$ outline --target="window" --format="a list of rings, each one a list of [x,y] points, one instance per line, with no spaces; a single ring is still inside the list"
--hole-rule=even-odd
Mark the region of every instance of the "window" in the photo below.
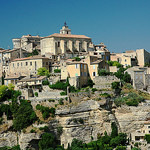
[[[125,63],[127,61],[125,58]]]
[[[95,65],[93,65],[93,69],[95,69]]]
[[[84,65],[84,69],[86,69],[86,65]]]
[[[28,64],[28,62],[26,62],[26,67]]]
[[[17,66],[19,66],[19,63],[17,63]]]
[[[60,42],[58,42],[58,47],[60,47]]]
[[[81,65],[81,70],[82,68],[82,63]]]
[[[13,62],[13,66],[14,68],[14,64]]]
[[[32,62],[30,62],[30,66],[32,66]]]
[[[93,72],[93,76],[96,76],[96,72]]]
[[[75,64],[75,69],[79,68],[78,67],[78,64]]]
[[[48,65],[48,62],[46,62],[46,65]]]
[[[83,72],[81,72],[81,76],[83,76]]]
[[[85,71],[84,74],[85,77],[87,75]]]
[[[21,65],[22,67],[22,63],[21,61]]]
[[[44,61],[43,63],[43,67],[45,65]]]
[[[1,64],[1,60],[0,58],[0,62]]]
[[[150,126],[147,127],[150,128]]]

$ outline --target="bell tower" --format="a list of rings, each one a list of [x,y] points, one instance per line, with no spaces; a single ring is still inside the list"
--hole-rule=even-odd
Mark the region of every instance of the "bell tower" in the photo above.
[[[60,34],[71,34],[71,29],[69,29],[65,21],[64,25],[60,31]]]

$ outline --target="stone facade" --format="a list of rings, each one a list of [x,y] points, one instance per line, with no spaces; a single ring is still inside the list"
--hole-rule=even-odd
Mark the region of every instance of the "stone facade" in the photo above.
[[[31,52],[35,49],[40,49],[40,44],[41,36],[40,38],[37,34],[37,36],[25,35],[20,38],[17,38],[12,40],[13,42],[13,49],[20,49],[21,48],[29,52]]]
[[[71,34],[71,29],[68,28],[68,26],[64,25],[60,31],[60,34],[58,33],[53,34],[49,36],[45,37],[41,39],[41,54],[44,55],[44,54],[49,52],[54,54],[56,55],[66,53],[76,53],[84,51],[88,51],[89,44],[91,43],[91,38],[88,37],[83,35],[75,35]]]
[[[114,82],[119,82],[120,81],[117,77],[113,76],[98,76],[94,78],[93,81],[95,84],[93,87],[99,89],[104,89],[111,88],[111,83]]]

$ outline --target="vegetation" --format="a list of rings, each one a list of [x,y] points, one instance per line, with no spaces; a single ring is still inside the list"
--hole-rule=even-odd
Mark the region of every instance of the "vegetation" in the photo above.
[[[94,80],[88,79],[87,83],[87,87],[88,86],[92,88],[94,84],[93,81]]]
[[[117,68],[121,68],[122,66],[119,62],[115,61],[108,61],[106,62],[110,65],[108,66],[117,66]]]
[[[43,82],[42,80],[42,85],[49,85],[50,84],[48,80],[44,80]]]
[[[59,100],[59,105],[64,105],[63,99],[61,97]]]
[[[114,101],[116,105],[117,106],[121,106],[123,104],[127,104],[129,106],[138,106],[139,103],[143,101],[144,101],[144,97],[140,96],[135,93],[129,93],[128,96],[120,97],[116,98]]]
[[[6,147],[0,147],[0,150],[21,150],[19,145],[11,147],[4,146]]]
[[[76,57],[72,58],[76,60],[74,61],[80,61],[82,59],[78,57]]]
[[[107,93],[102,93],[104,94],[98,94],[102,97],[109,98],[111,98],[111,95]]]
[[[61,96],[66,95],[67,95],[67,92],[65,91],[61,92],[60,93]]]
[[[61,73],[61,69],[54,69],[54,73]]]
[[[16,111],[17,112],[13,114],[14,117],[13,122],[13,126],[15,130],[19,131],[24,128],[25,128],[30,125],[35,121],[37,120],[37,117],[34,111],[33,110],[32,106],[28,101],[24,100],[22,100]]]
[[[98,75],[101,76],[105,76],[112,75],[112,73],[104,69],[100,69],[102,70],[98,70]]]
[[[58,81],[54,84],[48,86],[53,89],[57,89],[66,91],[67,90],[67,86],[69,86],[69,83],[68,78],[66,82],[67,83],[60,82],[62,81]]]
[[[32,53],[28,53],[28,57],[36,55],[40,54],[39,53],[35,48],[35,51],[34,49]]]
[[[44,67],[43,68],[39,68],[37,71],[38,73],[37,74],[41,76],[45,76],[49,77],[50,75],[49,71]]]
[[[51,107],[52,108],[41,106],[43,105],[37,104],[36,107],[36,109],[41,111],[43,118],[46,119],[49,117],[50,117],[50,113],[52,118],[53,117],[55,116],[55,108]]]
[[[37,98],[38,96],[38,92],[35,92],[34,94]]]
[[[145,134],[145,135],[144,139],[148,142],[146,143],[150,143],[150,134]]]

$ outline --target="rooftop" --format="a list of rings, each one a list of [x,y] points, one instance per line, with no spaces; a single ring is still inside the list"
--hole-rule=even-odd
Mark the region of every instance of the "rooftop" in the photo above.
[[[63,34],[55,33],[49,36],[43,38],[55,37],[59,37],[62,38],[60,37],[67,38],[78,38],[91,39],[91,38],[84,35],[80,35],[68,34]]]
[[[41,56],[42,55],[34,55],[36,56],[32,56],[24,58],[18,58],[11,61],[19,61],[26,60],[39,59],[49,59],[49,58]]]

